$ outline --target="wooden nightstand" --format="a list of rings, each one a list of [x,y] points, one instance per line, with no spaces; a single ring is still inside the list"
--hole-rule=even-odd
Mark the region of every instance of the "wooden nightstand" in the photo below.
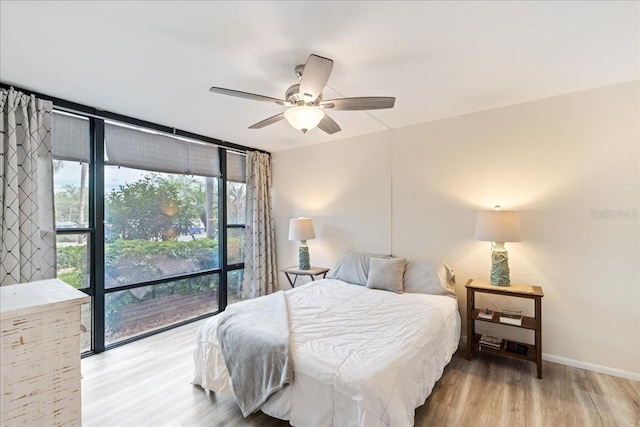
[[[307,270],[302,270],[295,266],[284,268],[279,271],[284,272],[292,288],[295,287],[296,282],[299,276],[310,276],[312,280],[316,280],[315,276],[319,276],[322,275],[322,278],[325,278],[329,268],[319,267],[312,267]],[[291,275],[295,276],[292,282]]]
[[[475,333],[475,321],[481,321],[508,326],[533,330],[535,335],[535,341],[534,345],[516,342],[518,344],[527,347],[527,355],[507,351],[505,339],[500,350],[482,347],[482,351],[531,361],[537,364],[537,377],[542,379],[542,358],[541,354],[542,332],[541,328],[542,320],[541,300],[544,295],[541,286],[523,285],[512,285],[507,287],[495,286],[485,281],[470,279],[465,286],[467,290],[467,337],[466,358],[470,361],[473,357],[473,351],[480,349],[479,342],[481,335]],[[481,310],[475,308],[475,292],[492,294],[522,298],[533,299],[535,306],[535,317],[522,316],[522,324],[518,326],[500,322],[500,312],[495,312],[492,319],[486,319],[478,318],[478,314]]]

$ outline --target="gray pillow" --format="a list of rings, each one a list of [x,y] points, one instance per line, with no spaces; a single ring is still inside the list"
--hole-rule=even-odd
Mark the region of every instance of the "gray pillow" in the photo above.
[[[326,277],[331,279],[335,279],[354,284],[364,286],[366,285],[370,266],[370,258],[389,258],[389,255],[357,252],[345,252],[341,257],[335,267],[329,271]]]
[[[403,278],[406,260],[403,258],[392,258],[390,259],[370,258],[370,269],[368,279],[366,284],[367,288],[384,290],[399,293],[403,293]]]
[[[403,288],[404,292],[413,293],[420,293],[436,295],[456,296],[455,291],[455,275],[448,265],[442,262],[436,261],[421,261],[411,260],[406,263],[404,271]]]

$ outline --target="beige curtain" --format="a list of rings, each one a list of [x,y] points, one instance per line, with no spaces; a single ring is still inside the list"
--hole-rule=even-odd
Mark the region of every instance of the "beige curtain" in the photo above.
[[[242,298],[254,298],[272,293],[278,290],[276,265],[274,221],[272,216],[271,193],[271,174],[270,157],[267,153],[247,152],[246,159],[246,210],[245,247],[245,265],[242,288]]]
[[[2,180],[0,190],[0,286],[51,278],[55,277],[55,237],[53,203],[53,166],[51,150],[51,135],[50,131],[52,103],[22,93],[11,88],[0,90],[0,176]]]

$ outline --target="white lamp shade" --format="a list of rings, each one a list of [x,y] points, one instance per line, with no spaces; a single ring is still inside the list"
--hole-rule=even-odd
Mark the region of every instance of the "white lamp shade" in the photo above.
[[[478,214],[475,236],[475,240],[498,242],[516,242],[521,240],[518,212],[514,211],[490,210],[492,211],[480,211]]]
[[[313,220],[309,218],[300,218],[296,219],[290,219],[289,236],[289,240],[295,240],[300,241],[314,239],[315,235],[313,223]]]
[[[324,117],[324,112],[317,107],[297,106],[284,111],[284,115],[290,125],[304,133],[316,127]]]

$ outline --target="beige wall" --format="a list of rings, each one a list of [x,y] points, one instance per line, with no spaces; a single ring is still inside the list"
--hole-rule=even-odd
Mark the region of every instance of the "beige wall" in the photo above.
[[[470,278],[487,278],[490,265],[490,243],[472,240],[477,210],[499,205],[520,211],[523,242],[508,243],[512,282],[540,284],[543,288],[543,352],[548,360],[640,379],[640,170],[640,89],[638,81],[447,119],[336,142],[274,153],[274,199],[280,268],[297,263],[297,243],[287,241],[288,219],[302,214],[315,218],[317,238],[309,243],[313,265],[332,266],[344,250],[383,252],[410,258],[441,259],[452,265],[457,275],[459,305],[464,310],[464,283]],[[481,304],[497,308],[532,308],[516,300],[482,299]],[[514,328],[488,329],[504,337],[522,338]],[[635,212],[634,218],[610,217],[620,209]],[[595,211],[609,210],[609,218],[597,219]]]
[[[313,218],[317,238],[308,242],[312,265],[332,267],[342,252],[349,250],[389,253],[391,232],[389,139],[384,133],[275,153],[272,158],[273,180],[273,197],[276,222],[276,238],[279,268],[296,265],[298,260],[298,242],[288,242],[289,219],[301,216]],[[281,274],[280,279],[281,285],[287,281]]]

